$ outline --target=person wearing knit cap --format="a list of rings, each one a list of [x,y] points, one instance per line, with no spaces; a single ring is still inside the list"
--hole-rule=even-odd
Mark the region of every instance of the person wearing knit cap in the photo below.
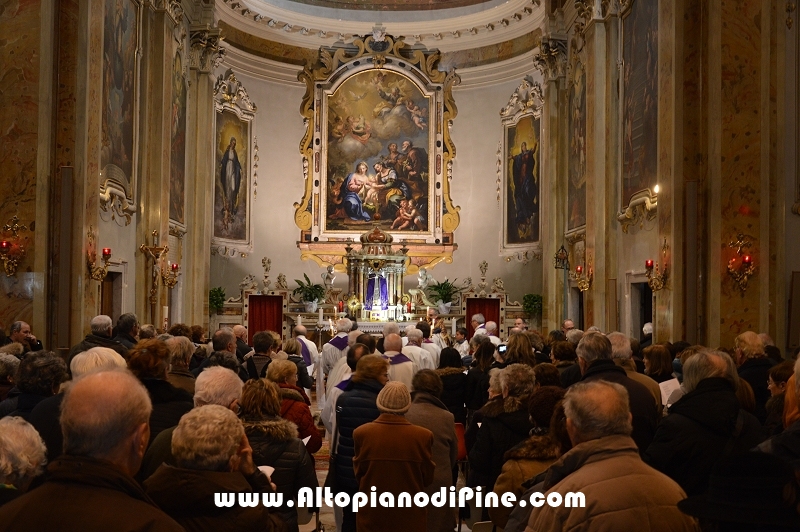
[[[379,393],[376,403],[381,415],[374,421],[361,426],[352,433],[356,451],[353,461],[355,475],[359,482],[359,491],[369,494],[374,485],[378,494],[385,492],[392,493],[397,501],[397,497],[404,492],[411,494],[424,491],[433,481],[435,465],[432,459],[433,434],[430,430],[411,424],[404,416],[411,406],[411,396],[405,384],[390,380]],[[398,508],[396,503],[394,508],[372,507],[367,506],[360,508],[357,514],[357,530],[380,530],[387,532],[427,529],[427,507]]]

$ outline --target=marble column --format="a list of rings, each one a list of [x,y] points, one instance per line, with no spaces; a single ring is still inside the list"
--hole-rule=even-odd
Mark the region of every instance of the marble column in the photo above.
[[[534,59],[534,65],[541,71],[544,81],[544,104],[541,121],[542,127],[541,152],[546,155],[543,159],[540,184],[541,211],[542,229],[542,247],[543,305],[541,330],[545,331],[559,328],[561,322],[566,316],[567,309],[563,308],[564,279],[562,270],[556,270],[553,263],[554,257],[562,244],[566,218],[568,167],[568,99],[566,87],[567,41],[550,38],[543,41],[540,52]]]
[[[209,325],[208,293],[210,288],[210,245],[212,233],[214,180],[214,143],[213,70],[221,60],[224,52],[220,47],[220,29],[205,26],[191,27],[189,56],[190,84],[187,100],[187,192],[186,217],[188,230],[183,240],[186,247],[184,278],[184,319],[187,323]]]

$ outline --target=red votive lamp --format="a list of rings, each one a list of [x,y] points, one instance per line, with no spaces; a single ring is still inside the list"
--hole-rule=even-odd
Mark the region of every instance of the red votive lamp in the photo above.
[[[0,242],[0,249],[2,249],[2,251],[8,251],[10,248],[10,242],[3,240],[4,241]]]
[[[652,269],[653,267],[653,260],[649,259],[648,258],[645,262],[645,265],[647,269]]]
[[[177,272],[179,268],[179,264],[177,263],[172,263],[171,268],[173,271]]]
[[[343,301],[339,301],[338,304],[338,309],[340,313],[343,312],[344,307],[344,303]]]
[[[752,262],[752,257],[749,255],[745,255],[742,259],[743,264],[748,265]]]
[[[411,313],[411,302],[408,302],[407,305],[407,312],[410,313]]]
[[[108,260],[110,257],[112,253],[111,250],[111,248],[103,248],[102,251],[102,255],[103,259]]]
[[[579,266],[576,266],[576,271],[579,275],[582,274],[583,268],[581,265],[577,265]]]

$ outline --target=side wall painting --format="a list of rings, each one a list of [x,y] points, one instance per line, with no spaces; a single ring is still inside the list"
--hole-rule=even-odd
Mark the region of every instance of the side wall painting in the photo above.
[[[171,128],[170,182],[170,196],[169,215],[170,219],[180,224],[185,224],[185,166],[186,144],[186,123],[187,91],[182,62],[180,54],[176,54],[173,64],[172,83]]]
[[[104,211],[111,209],[130,224],[130,214],[135,211],[133,196],[136,181],[138,140],[138,93],[137,84],[139,69],[138,51],[140,36],[140,4],[133,0],[107,0],[105,4],[103,46],[103,92],[100,166],[101,174],[101,205]]]
[[[411,79],[402,74],[388,70],[370,70],[357,73],[338,86],[328,98],[327,121],[328,130],[326,211],[323,217],[323,231],[359,231],[376,224],[386,231],[427,232],[429,227],[430,200],[429,157],[430,132],[428,123],[430,100]]]
[[[256,107],[250,100],[245,89],[237,79],[232,71],[228,70],[217,82],[214,93],[216,113],[214,146],[215,150],[215,189],[213,211],[212,253],[231,256],[239,255],[244,256],[252,250],[252,237],[250,224],[253,194],[252,163],[257,156],[254,139],[251,139],[251,127]]]
[[[504,190],[502,235],[500,256],[514,256],[526,263],[534,256],[541,257],[540,236],[540,210],[541,142],[541,125],[542,93],[540,84],[533,81],[532,76],[526,76],[500,113],[504,129],[504,147],[502,151],[505,161],[503,168],[502,190]]]
[[[623,63],[623,118],[623,131],[622,205],[628,205],[637,193],[649,190],[657,184],[657,143],[658,121],[657,106],[658,68],[658,2],[647,0],[634,0],[623,20],[623,43],[622,47]]]
[[[570,134],[568,167],[569,167],[568,191],[567,230],[570,231],[586,225],[586,82],[585,70],[581,62],[577,61],[574,65],[572,78],[569,89],[569,130]]]

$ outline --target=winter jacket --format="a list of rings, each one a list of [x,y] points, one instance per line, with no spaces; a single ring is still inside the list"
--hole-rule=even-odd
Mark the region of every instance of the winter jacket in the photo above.
[[[135,481],[110,462],[96,459],[63,455],[48,465],[48,476],[43,485],[0,507],[0,532],[39,532],[49,530],[79,530],[83,532],[104,532],[112,530],[120,532],[177,532],[185,530],[168,515],[158,508]]]
[[[157,435],[163,430],[177,425],[183,415],[193,408],[193,397],[184,390],[178,389],[164,379],[145,378],[140,380],[147,390],[151,400],[153,408],[150,418],[150,441],[151,445]]]
[[[443,487],[447,493],[453,484],[453,469],[456,465],[458,453],[458,443],[455,431],[455,424],[453,415],[447,409],[444,403],[432,394],[414,392],[411,407],[404,417],[414,425],[423,427],[431,431],[434,437],[432,451],[432,458],[436,466],[432,483],[424,490],[430,495],[440,492]],[[445,505],[440,508],[429,505],[427,515],[427,532],[452,532],[455,525],[455,509]]]
[[[310,436],[307,446],[308,452],[313,453],[317,452],[322,446],[322,440],[321,438],[310,411],[310,401],[303,390],[299,387],[283,383],[279,384],[281,395],[281,409],[280,413],[281,417],[292,422],[297,426],[301,440]]]
[[[442,381],[443,385],[443,390],[440,397],[441,401],[453,415],[456,423],[466,424],[466,387],[467,375],[463,372],[463,368],[444,368],[436,370]]]
[[[738,369],[738,374],[740,378],[746,380],[752,388],[754,393],[756,406],[755,415],[759,422],[763,424],[766,420],[767,415],[766,408],[766,403],[770,395],[767,385],[769,370],[777,363],[768,357],[761,357],[759,358],[748,358]]]
[[[359,483],[359,491],[369,493],[373,485],[378,493],[390,492],[397,496],[404,492],[411,494],[424,491],[433,482],[435,466],[431,452],[434,440],[432,432],[422,427],[413,425],[401,415],[381,414],[375,421],[361,425],[353,431],[354,450],[353,467]],[[374,508],[367,506],[359,509],[356,517],[358,531],[405,532],[424,532],[427,528],[427,508],[414,505],[410,508],[385,508],[380,505]]]
[[[315,462],[298,436],[297,427],[283,418],[272,418],[267,420],[243,422],[246,435],[253,450],[253,461],[258,466],[269,466],[275,468],[270,477],[277,488],[277,492],[283,494],[283,506],[276,510],[287,524],[287,528],[294,531],[298,530],[296,506],[298,491],[302,488],[310,488],[314,490],[318,485],[315,469]],[[296,502],[290,508],[285,504],[288,499]]]
[[[218,507],[215,503],[216,493],[232,494],[247,493],[263,494],[272,492],[268,478],[259,471],[247,478],[239,472],[195,470],[163,465],[143,484],[147,493],[163,510],[184,527],[189,532],[269,532],[286,530],[280,519],[261,503],[253,507],[243,506],[237,503],[229,507]]]
[[[477,434],[476,442],[469,452],[470,473],[469,486],[485,486],[491,489],[501,472],[506,452],[528,437],[530,431],[533,427],[526,408],[527,398],[513,397],[507,397],[500,401],[491,401],[482,409],[483,417],[482,424]]]
[[[558,507],[547,505],[532,509],[526,532],[560,530],[574,532],[612,531],[630,531],[699,532],[699,527],[694,519],[677,509],[677,503],[686,497],[682,489],[671,479],[642,462],[635,443],[629,436],[615,435],[580,443],[566,453],[550,467],[545,477],[543,489],[545,496],[554,491],[564,497],[570,493],[584,493],[585,507],[567,506],[565,501]]]
[[[502,472],[495,482],[493,490],[500,498],[505,492],[514,493],[517,501],[525,491],[524,482],[546,470],[559,457],[559,444],[547,436],[532,436],[517,445],[505,453],[505,462],[502,467]],[[501,504],[496,508],[489,508],[489,515],[493,524],[500,528],[505,528],[512,509]]]
[[[645,386],[636,382],[627,376],[625,369],[618,366],[611,360],[602,359],[592,361],[582,377],[582,382],[602,380],[619,384],[627,389],[629,397],[629,404],[632,416],[633,431],[631,435],[642,453],[649,446],[653,438],[659,418],[659,412],[652,395]]]
[[[670,408],[670,413],[661,421],[653,441],[643,454],[644,461],[676,481],[689,496],[700,494],[706,491],[710,474],[715,463],[724,455],[746,451],[763,441],[761,427],[755,417],[741,409],[730,381],[723,378],[707,378],[699,382],[696,389],[685,395]]]
[[[796,472],[800,470],[800,420],[796,421],[781,433],[758,445],[756,450],[772,454],[789,462]]]
[[[380,414],[376,405],[377,395],[384,386],[377,381],[372,379],[360,382],[350,382],[345,390],[338,398],[336,408],[336,420],[338,437],[337,448],[331,452],[337,457],[335,461],[337,485],[338,490],[352,494],[358,491],[359,484],[356,479],[353,467],[353,459],[355,452],[353,437],[353,433],[355,429],[378,418]]]
[[[115,351],[127,360],[128,354],[128,348],[120,342],[109,337],[88,334],[80,343],[71,348],[66,361],[67,367],[69,368],[72,360],[76,355],[95,347],[102,347],[109,348]]]
[[[489,383],[489,371],[484,372],[474,364],[469,370],[467,375],[466,384],[465,400],[467,409],[474,411],[481,409],[489,399],[488,395]]]

